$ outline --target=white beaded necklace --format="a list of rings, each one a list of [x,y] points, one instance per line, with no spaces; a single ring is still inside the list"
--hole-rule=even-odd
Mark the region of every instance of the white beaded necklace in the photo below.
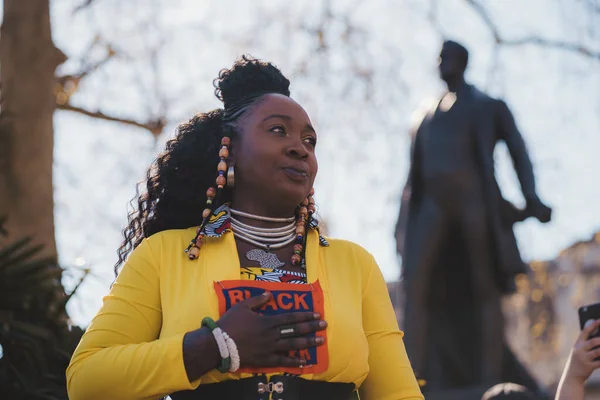
[[[240,239],[267,251],[274,250],[282,248],[291,243],[296,239],[296,228],[295,217],[283,218],[277,218],[265,217],[243,212],[238,210],[230,209],[231,215],[231,224],[234,235]],[[273,228],[261,228],[246,224],[233,217],[233,215],[245,217],[251,219],[268,222],[287,222],[289,223],[281,227]]]

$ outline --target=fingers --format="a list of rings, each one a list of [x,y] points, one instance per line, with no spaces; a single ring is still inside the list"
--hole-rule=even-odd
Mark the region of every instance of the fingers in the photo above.
[[[594,361],[595,359],[600,357],[600,348],[592,350],[586,352],[585,355],[585,359],[586,357],[587,361]]]
[[[327,326],[327,322],[323,320],[314,320],[314,321],[299,323],[289,326],[284,327],[288,329],[290,328],[293,329],[293,333],[286,336],[291,337],[302,336],[319,331],[326,329]]]
[[[319,320],[321,317],[319,313],[306,312],[298,312],[296,313],[288,313],[275,316],[267,316],[269,323],[270,327],[279,327],[285,325],[294,325],[300,323],[312,321]]]
[[[300,350],[321,345],[325,342],[324,338],[316,336],[306,337],[298,337],[285,339],[281,339],[276,342],[275,347],[277,352],[286,352],[290,350]]]
[[[317,346],[323,344],[325,341],[323,337],[319,337],[315,335],[307,336],[312,333],[326,329],[327,323],[322,320],[314,321],[297,324],[291,327],[294,329],[293,337],[282,338],[277,341],[275,345],[276,351],[281,352],[304,349]]]
[[[581,342],[585,341],[589,338],[590,334],[600,327],[600,319],[598,319],[591,323],[586,323],[578,338],[578,341]]]
[[[582,349],[585,351],[587,351],[596,347],[600,346],[600,337],[595,337],[584,342]]]
[[[265,305],[271,298],[271,292],[266,291],[260,295],[251,297],[241,302],[240,306],[248,308],[252,310],[258,309]]]

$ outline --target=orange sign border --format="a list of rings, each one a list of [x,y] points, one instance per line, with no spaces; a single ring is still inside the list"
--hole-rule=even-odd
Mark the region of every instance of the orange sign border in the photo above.
[[[234,289],[241,286],[262,289],[266,291],[309,292],[312,294],[314,312],[319,313],[322,319],[325,319],[324,306],[324,296],[322,288],[318,280],[310,284],[297,284],[243,280],[228,280],[222,281],[214,282],[214,287],[218,298],[219,306],[219,315],[223,315],[226,311],[226,302],[224,290]],[[316,374],[326,372],[329,363],[327,334],[325,330],[316,332],[316,336],[324,338],[324,345],[316,346],[317,354],[317,363],[313,365],[308,365],[302,368],[294,367],[272,367],[268,368],[246,367],[240,368],[237,372],[248,373],[268,374],[273,373],[287,373],[300,375],[305,374]]]

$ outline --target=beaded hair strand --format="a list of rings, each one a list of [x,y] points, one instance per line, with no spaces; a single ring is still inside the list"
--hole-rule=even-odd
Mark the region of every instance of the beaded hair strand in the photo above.
[[[297,209],[296,243],[293,248],[293,253],[291,260],[292,265],[300,265],[305,258],[306,236],[307,227],[315,211],[315,205],[313,197],[314,193],[314,188],[311,188],[309,195],[305,198]]]
[[[216,189],[212,186],[207,189],[206,196],[206,207],[203,211],[202,216],[203,220],[194,237],[188,246],[185,251],[188,255],[188,259],[192,260],[198,258],[199,252],[203,241],[205,228],[210,218],[221,195],[222,191],[226,184],[226,172],[228,167],[227,162],[229,155],[229,149],[231,145],[231,140],[228,136],[224,136],[221,140],[221,148],[219,151],[220,160],[217,166]]]

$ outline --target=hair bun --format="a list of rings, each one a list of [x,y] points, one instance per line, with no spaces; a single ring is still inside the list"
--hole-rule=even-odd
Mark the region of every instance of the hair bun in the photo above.
[[[218,77],[214,80],[215,92],[216,97],[223,101],[225,108],[243,98],[259,93],[277,93],[290,96],[289,87],[290,81],[285,77],[277,67],[270,63],[259,60],[248,55],[243,55],[241,58],[237,59],[231,68],[221,70]]]

